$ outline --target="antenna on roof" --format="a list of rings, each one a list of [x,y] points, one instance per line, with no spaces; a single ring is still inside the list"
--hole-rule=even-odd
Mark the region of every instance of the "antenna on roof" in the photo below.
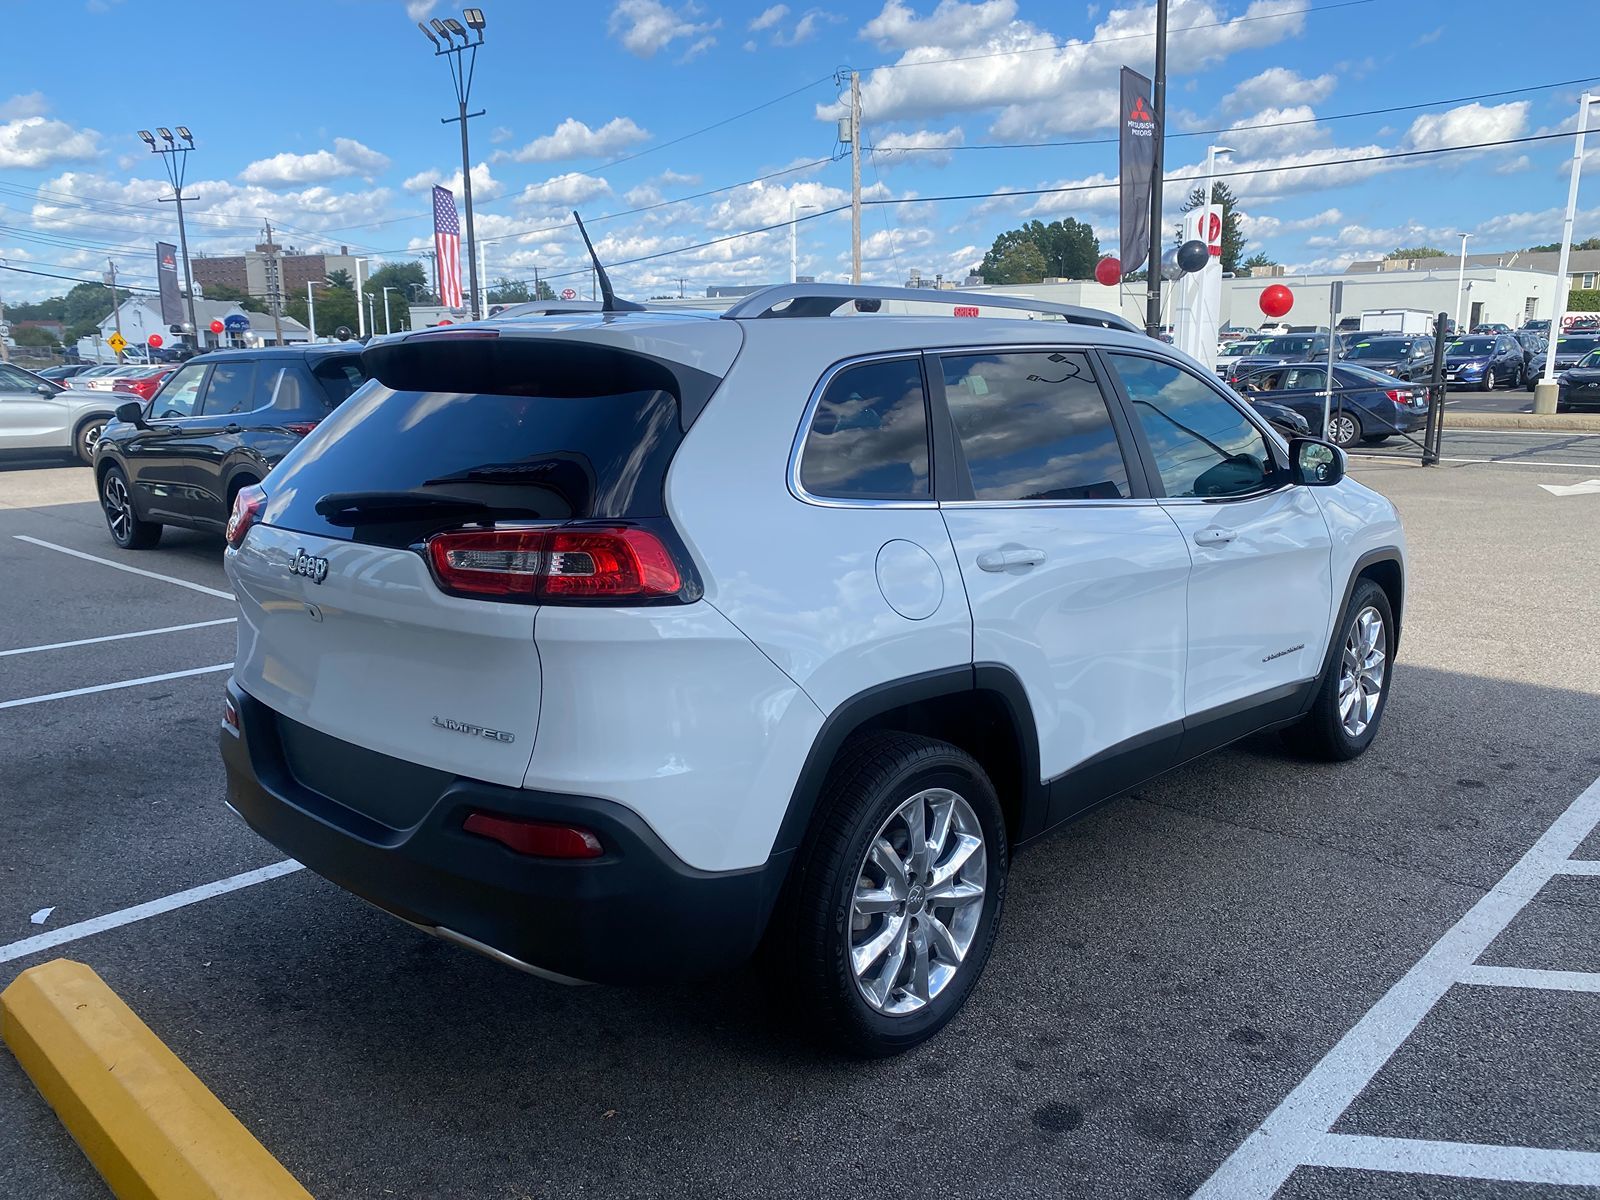
[[[635,311],[644,311],[644,306],[624,300],[619,301],[616,297],[608,276],[596,253],[579,214],[574,210],[572,214],[581,234],[594,266],[602,299],[602,312]]]

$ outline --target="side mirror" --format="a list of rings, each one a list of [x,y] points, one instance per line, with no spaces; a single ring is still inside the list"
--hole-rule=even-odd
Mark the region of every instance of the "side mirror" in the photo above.
[[[135,400],[121,404],[117,407],[114,414],[118,421],[138,427],[144,427],[143,415],[145,406]]]
[[[48,398],[52,398],[63,390],[47,382],[42,382],[36,386],[35,391],[40,395]]]
[[[1347,460],[1344,452],[1332,444],[1317,438],[1297,437],[1290,441],[1291,468],[1294,484],[1310,486],[1332,486],[1345,477]]]

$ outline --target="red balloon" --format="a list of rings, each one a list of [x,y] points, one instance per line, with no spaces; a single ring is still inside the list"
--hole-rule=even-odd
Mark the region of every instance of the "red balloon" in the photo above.
[[[1282,317],[1289,312],[1293,304],[1293,295],[1289,288],[1280,284],[1275,284],[1266,288],[1259,297],[1259,306],[1265,315],[1272,318]]]
[[[1120,282],[1122,275],[1120,262],[1115,256],[1107,256],[1100,259],[1095,266],[1094,273],[1096,280],[1104,286],[1115,286]]]
[[[448,319],[442,319],[437,323],[442,326],[452,325],[454,323]]]
[[[147,339],[150,347],[155,348],[160,348],[163,343],[163,339],[161,335],[157,333],[151,333]]]
[[[212,333],[217,334],[223,333],[224,325],[221,320],[214,319],[210,324],[209,328]]]

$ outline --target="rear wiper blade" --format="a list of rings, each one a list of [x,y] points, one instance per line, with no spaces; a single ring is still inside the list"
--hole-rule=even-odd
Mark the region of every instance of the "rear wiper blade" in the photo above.
[[[324,496],[315,503],[315,511],[333,525],[344,526],[434,518],[507,515],[514,511],[476,501],[416,491],[376,491],[368,492],[333,493]]]

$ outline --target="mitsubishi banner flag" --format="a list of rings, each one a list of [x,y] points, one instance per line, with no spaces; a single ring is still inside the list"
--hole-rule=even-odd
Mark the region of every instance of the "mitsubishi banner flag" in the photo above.
[[[157,242],[156,246],[157,270],[161,316],[163,322],[170,325],[183,323],[185,319],[178,279],[176,257],[176,247],[170,244]]]
[[[1150,238],[1150,210],[1158,121],[1150,102],[1151,82],[1145,77],[1125,67],[1121,71],[1120,154],[1120,267],[1124,276],[1140,270],[1148,258]]]
[[[435,186],[432,191],[434,203],[434,231],[438,284],[441,302],[447,308],[461,308],[463,304],[460,263],[460,228],[453,193],[447,188]]]

